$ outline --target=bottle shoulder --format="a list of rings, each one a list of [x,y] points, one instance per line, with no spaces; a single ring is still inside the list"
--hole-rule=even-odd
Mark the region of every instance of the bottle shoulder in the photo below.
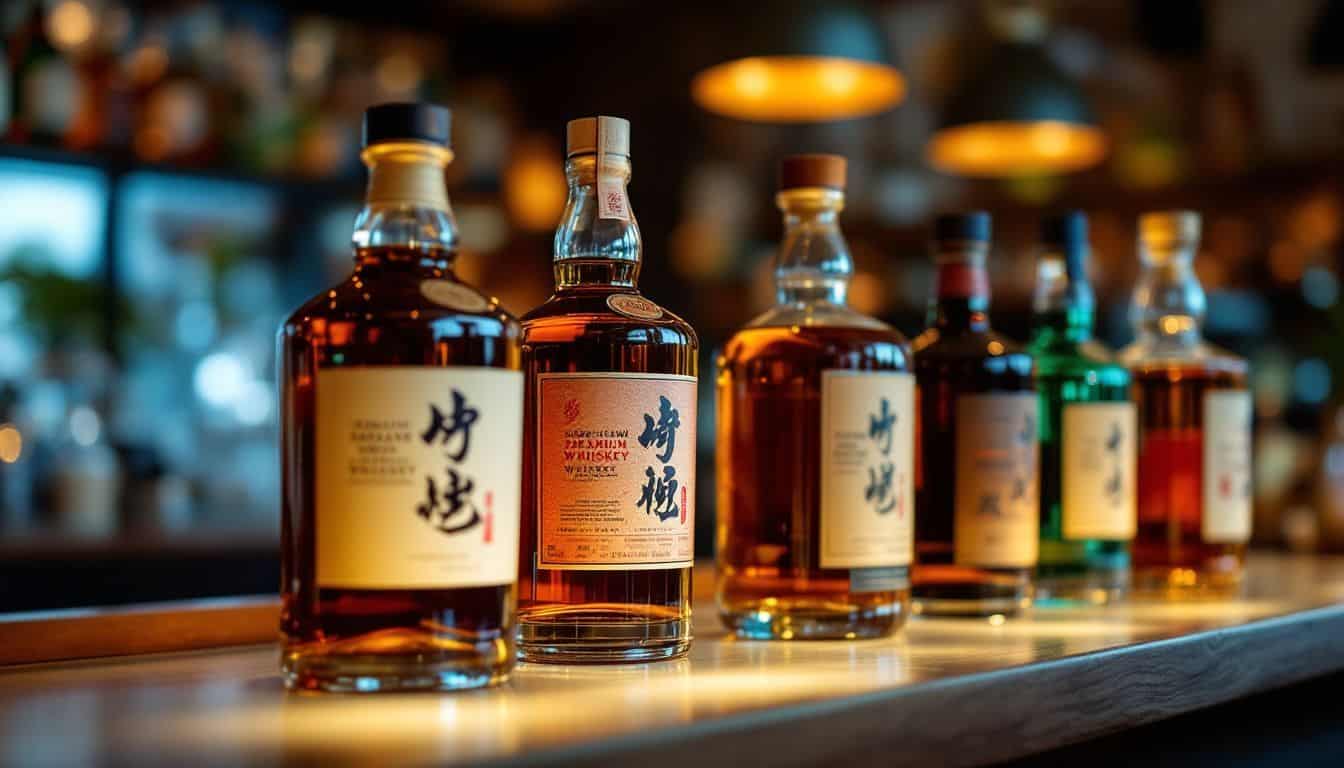
[[[521,318],[524,344],[569,343],[583,339],[630,343],[650,343],[687,346],[698,349],[699,341],[695,330],[684,319],[633,290],[624,289],[619,291],[585,291],[559,292]],[[618,296],[636,297],[641,303],[633,305],[634,310],[617,311],[623,306],[608,299]]]
[[[1242,357],[1197,337],[1193,338],[1144,334],[1121,350],[1118,356],[1119,362],[1134,371],[1151,371],[1178,368],[1194,368],[1243,376],[1249,371],[1248,361]]]
[[[312,330],[315,326],[352,323],[362,326],[391,325],[403,328],[415,326],[434,326],[437,336],[467,335],[491,337],[518,338],[521,334],[521,324],[517,318],[499,305],[498,300],[448,274],[429,275],[408,273],[371,276],[355,274],[304,302],[286,318],[281,327],[281,334],[301,334]]]
[[[909,370],[911,363],[909,344],[903,335],[884,324],[873,327],[798,325],[788,326],[750,325],[736,332],[724,345],[718,363],[723,368],[783,363],[793,367],[811,367],[819,369]]]
[[[1060,375],[1096,375],[1107,379],[1109,383],[1122,383],[1128,379],[1128,369],[1117,360],[1115,354],[1094,339],[1081,342],[1057,338],[1046,343],[1036,340],[1028,345],[1028,350],[1034,360],[1038,374],[1043,376]]]

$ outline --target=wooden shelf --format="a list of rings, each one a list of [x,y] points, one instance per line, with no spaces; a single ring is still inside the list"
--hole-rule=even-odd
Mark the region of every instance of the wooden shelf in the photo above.
[[[915,619],[901,636],[877,641],[768,643],[727,638],[708,599],[713,577],[707,567],[697,572],[697,640],[689,659],[646,665],[590,667],[525,665],[500,689],[461,694],[354,697],[291,695],[282,690],[275,645],[105,661],[15,668],[0,673],[0,731],[8,734],[3,754],[18,761],[84,764],[98,762],[279,764],[309,762],[558,765],[722,766],[753,764],[970,764],[1009,759],[1113,732],[1344,669],[1344,559],[1262,554],[1252,558],[1246,595],[1239,600],[1192,603],[1130,603],[1087,609],[1038,608],[1030,617],[996,624],[977,620]]]

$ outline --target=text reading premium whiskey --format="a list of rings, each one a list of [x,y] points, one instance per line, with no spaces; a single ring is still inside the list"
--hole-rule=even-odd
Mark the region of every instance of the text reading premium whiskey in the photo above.
[[[523,527],[520,566],[520,654],[527,661],[607,662],[664,659],[686,654],[691,638],[691,573],[694,555],[697,337],[689,325],[637,292],[642,240],[625,189],[631,173],[628,121],[606,116],[571,121],[567,128],[568,200],[554,244],[555,294],[523,318],[523,360],[526,375]]]
[[[718,600],[723,621],[743,637],[780,639],[870,637],[888,634],[903,623],[908,612],[909,570],[913,550],[914,386],[905,339],[897,331],[846,306],[846,292],[853,264],[837,220],[844,203],[845,159],[830,155],[801,155],[783,161],[778,204],[784,215],[785,236],[775,269],[778,303],[733,336],[725,346],[718,370]]]
[[[457,236],[442,177],[450,158],[448,109],[424,104],[390,104],[372,108],[365,114],[363,158],[371,173],[365,204],[355,224],[355,270],[346,280],[306,303],[283,323],[278,340],[281,393],[283,669],[290,688],[353,691],[467,688],[505,680],[514,663],[514,615],[521,484],[522,392],[518,322],[493,301],[457,279],[453,271]]]
[[[1200,330],[1207,300],[1192,267],[1200,233],[1199,215],[1186,211],[1144,214],[1140,220],[1140,254],[1142,272],[1134,294],[1130,317],[1138,337],[1120,355],[1133,374],[1132,392],[1139,418],[1138,531],[1133,553],[1134,589],[1174,596],[1225,593],[1237,589],[1242,578],[1246,546],[1251,534],[1251,450],[1252,398],[1246,386],[1247,361],[1204,342]]]
[[[1040,412],[1041,547],[1036,579],[1036,599],[1104,603],[1121,597],[1127,589],[1129,577],[1129,543],[1135,532],[1136,447],[1137,429],[1134,407],[1129,400],[1129,372],[1093,339],[1094,299],[1085,269],[1089,252],[1086,216],[1075,211],[1047,219],[1042,226],[1042,250],[1038,262],[1031,353],[1035,361]]]
[[[938,217],[935,223],[936,292],[930,306],[929,328],[912,342],[917,385],[916,560],[912,575],[913,608],[917,613],[982,615],[1015,613],[1031,602],[1031,573],[1037,562],[1039,531],[1037,409],[1031,357],[1016,344],[992,330],[989,323],[989,286],[985,263],[990,243],[990,215],[979,212]]]

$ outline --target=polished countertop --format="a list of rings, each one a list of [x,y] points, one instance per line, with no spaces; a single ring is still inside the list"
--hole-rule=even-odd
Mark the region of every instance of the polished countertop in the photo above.
[[[1344,669],[1344,558],[1258,554],[1251,557],[1245,595],[1235,600],[1201,602],[1130,602],[1095,608],[1036,607],[1026,618],[985,620],[916,618],[902,634],[883,640],[767,642],[735,640],[718,623],[708,591],[713,574],[705,567],[697,570],[696,640],[687,659],[649,664],[597,667],[521,664],[511,681],[497,689],[450,694],[354,695],[287,694],[282,687],[275,645],[9,668],[0,672],[0,764],[92,764],[179,765],[309,763],[399,765],[481,763],[545,765],[597,760],[655,766],[774,764],[973,764],[1021,756]]]

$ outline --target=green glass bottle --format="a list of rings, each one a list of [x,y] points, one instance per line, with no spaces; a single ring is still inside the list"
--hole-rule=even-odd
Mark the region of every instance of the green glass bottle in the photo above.
[[[1129,393],[1129,373],[1102,345],[1093,340],[1094,298],[1085,272],[1089,251],[1086,216],[1073,211],[1047,219],[1042,226],[1042,250],[1038,262],[1030,352],[1036,361],[1039,404],[1041,546],[1037,577],[1037,600],[1102,603],[1121,598],[1128,588],[1130,549],[1136,526],[1136,419]]]

